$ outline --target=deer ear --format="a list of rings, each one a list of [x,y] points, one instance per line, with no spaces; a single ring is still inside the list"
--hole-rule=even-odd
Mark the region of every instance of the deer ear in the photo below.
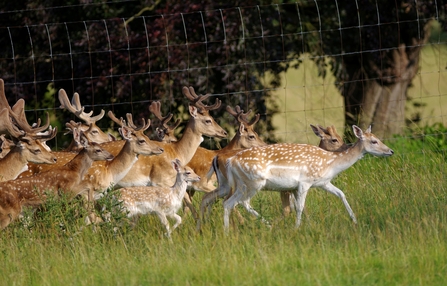
[[[122,126],[122,127],[118,129],[120,134],[123,138],[128,140],[129,139],[131,138],[131,131],[128,127],[124,126]]]
[[[242,122],[239,127],[239,132],[241,135],[245,133],[245,126]]]
[[[109,141],[116,141],[116,137],[113,135],[109,133],[108,132]]]
[[[365,132],[366,133],[371,133],[371,126],[370,124],[368,128]]]
[[[74,141],[79,144],[80,142],[80,130],[76,127],[72,129],[73,137]]]
[[[198,110],[195,106],[191,105],[189,105],[189,111],[191,116],[195,118],[196,116],[197,118],[197,114]]]
[[[310,125],[311,127],[316,136],[317,136],[323,139],[322,132],[321,134],[321,129],[311,124]]]
[[[354,125],[352,126],[354,134],[357,138],[358,138],[362,140],[363,138],[363,131],[358,126]]]
[[[181,164],[179,159],[176,159],[171,162],[171,163],[174,169],[175,170],[177,171],[175,172],[179,172],[180,170]]]

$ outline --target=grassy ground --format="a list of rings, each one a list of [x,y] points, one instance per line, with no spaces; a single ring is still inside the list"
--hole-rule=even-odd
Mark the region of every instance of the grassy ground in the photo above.
[[[209,221],[205,223],[202,234],[197,233],[191,216],[186,216],[183,225],[173,233],[172,242],[163,236],[161,225],[155,217],[143,217],[134,228],[123,226],[117,232],[113,231],[114,224],[93,228],[83,226],[82,219],[76,219],[76,208],[69,205],[61,208],[70,215],[63,216],[53,205],[55,211],[38,221],[30,231],[16,222],[0,234],[1,285],[194,285],[282,285],[286,284],[327,285],[444,285],[447,274],[447,212],[446,153],[429,151],[422,145],[406,149],[406,139],[396,139],[387,143],[397,152],[391,158],[376,158],[367,156],[334,180],[334,184],[344,191],[358,219],[358,226],[353,225],[341,201],[334,196],[317,189],[309,192],[302,227],[294,229],[295,216],[282,217],[278,193],[262,192],[255,196],[252,204],[274,225],[270,229],[241,210],[246,220],[242,226],[236,220],[228,236],[223,231],[221,203],[216,205]],[[195,200],[197,205],[201,195],[197,194]]]

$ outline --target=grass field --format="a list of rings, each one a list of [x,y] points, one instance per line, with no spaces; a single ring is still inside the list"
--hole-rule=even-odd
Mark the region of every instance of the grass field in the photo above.
[[[163,236],[161,224],[153,217],[143,217],[134,228],[122,226],[118,232],[112,230],[115,225],[105,224],[96,228],[84,227],[81,219],[74,219],[76,211],[64,216],[56,209],[30,230],[16,222],[0,234],[1,285],[287,285],[445,285],[447,274],[447,211],[446,152],[432,151],[431,144],[422,142],[410,146],[403,137],[386,142],[397,154],[388,158],[376,158],[368,155],[334,180],[334,184],[344,191],[358,219],[358,225],[353,225],[341,201],[336,197],[316,188],[308,194],[302,227],[294,229],[295,216],[282,217],[278,193],[262,192],[254,197],[253,206],[273,223],[270,229],[241,210],[246,220],[242,226],[235,220],[229,235],[224,234],[221,203],[215,206],[210,220],[205,223],[201,234],[197,233],[191,216],[185,216],[183,225],[173,233],[172,242]],[[197,206],[202,195],[198,194],[194,197]]]

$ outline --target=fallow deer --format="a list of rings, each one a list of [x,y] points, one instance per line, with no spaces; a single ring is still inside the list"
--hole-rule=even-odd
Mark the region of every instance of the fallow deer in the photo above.
[[[208,98],[210,95],[198,96],[192,87],[188,88],[184,86],[183,93],[190,101],[189,108],[190,118],[180,140],[172,143],[159,143],[164,150],[163,153],[157,156],[141,156],[128,173],[117,185],[121,187],[140,186],[148,186],[152,185],[156,186],[169,187],[174,184],[176,173],[171,167],[171,161],[177,158],[186,165],[190,161],[203,139],[202,135],[213,137],[225,138],[228,134],[214,120],[208,111],[219,108],[221,104],[220,100],[216,99],[216,104],[208,106],[201,102]],[[197,219],[199,217],[187,195],[185,197],[185,202]]]
[[[366,154],[371,154],[377,156],[391,156],[394,152],[371,133],[371,126],[364,132],[358,127],[353,124],[353,131],[358,140],[354,145],[341,152],[329,152],[315,146],[304,144],[293,144],[283,143],[247,149],[239,152],[226,161],[228,184],[235,190],[233,195],[224,202],[224,226],[227,231],[229,227],[229,217],[232,209],[240,203],[252,214],[261,217],[250,205],[250,199],[259,191],[265,189],[275,191],[292,191],[294,204],[296,212],[296,227],[299,227],[307,193],[311,187],[320,187],[341,199],[353,222],[358,222],[343,192],[331,183],[332,178],[352,165]]]
[[[111,134],[107,134],[102,131],[95,123],[104,117],[106,111],[101,110],[100,114],[92,117],[93,111],[91,111],[88,113],[84,111],[85,107],[80,104],[80,98],[78,93],[74,93],[71,103],[64,89],[60,89],[58,93],[59,100],[61,104],[59,108],[66,109],[72,113],[78,118],[82,120],[85,124],[79,126],[83,132],[90,142],[101,143],[116,140]],[[72,140],[69,146],[64,151],[79,151],[83,146],[76,145],[76,141]]]
[[[237,120],[239,124],[237,132],[227,146],[219,150],[210,150],[200,147],[199,147],[191,160],[187,165],[193,169],[199,176],[204,177],[206,176],[212,165],[213,158],[219,154],[234,150],[240,150],[253,147],[267,145],[254,130],[254,126],[259,120],[261,114],[257,114],[251,121],[248,120],[248,116],[252,110],[250,110],[246,113],[237,105],[234,110],[231,106],[227,106],[226,110]],[[214,176],[207,180],[203,180],[190,184],[188,188],[188,194],[192,195],[194,191],[199,191],[208,193],[214,190],[218,179]]]
[[[220,198],[228,197],[232,195],[231,189],[228,183],[226,173],[226,163],[227,159],[235,155],[238,151],[230,151],[232,152],[221,153],[213,159],[213,164],[206,176],[210,177],[211,174],[216,173],[218,180],[218,187],[212,192],[208,193],[203,196],[200,209],[202,218],[204,217],[205,209],[208,208],[208,214],[212,203],[213,204]],[[310,125],[313,131],[320,139],[319,147],[327,151],[342,151],[349,147],[343,140],[337,132],[334,126],[330,126],[326,128],[319,126]],[[280,192],[284,215],[288,215],[290,211],[290,192]],[[200,228],[199,224],[198,228]]]
[[[166,231],[166,235],[170,238],[172,231],[178,227],[182,221],[181,217],[177,213],[182,206],[182,202],[185,195],[188,182],[195,182],[200,180],[200,178],[190,167],[182,165],[180,161],[177,159],[171,162],[173,170],[176,172],[176,176],[174,185],[170,187],[143,186],[122,188],[119,190],[121,194],[121,200],[123,201],[123,205],[128,212],[128,217],[133,217],[150,213],[158,216]],[[175,223],[171,230],[167,217],[174,219]]]
[[[22,208],[27,206],[36,207],[42,204],[46,198],[46,192],[65,192],[71,197],[75,196],[82,190],[81,183],[83,177],[94,161],[101,160],[113,160],[113,155],[103,149],[97,144],[93,142],[89,143],[86,137],[80,132],[76,130],[73,136],[85,147],[70,162],[63,166],[39,174],[29,178],[24,178],[0,183],[0,230],[6,227],[20,215]]]
[[[148,138],[143,132],[149,128],[151,123],[149,119],[147,122],[143,119],[143,124],[140,128],[134,124],[131,113],[127,114],[128,123],[122,118],[118,119],[110,110],[107,115],[116,123],[121,126],[119,132],[123,139],[123,146],[113,160],[109,161],[99,161],[94,163],[87,173],[84,179],[85,183],[89,185],[89,201],[93,200],[93,194],[97,197],[108,188],[118,183],[129,171],[138,160],[139,156],[148,156],[161,154],[164,150],[156,143]],[[115,141],[101,144],[101,146],[107,150],[109,145],[116,145]]]

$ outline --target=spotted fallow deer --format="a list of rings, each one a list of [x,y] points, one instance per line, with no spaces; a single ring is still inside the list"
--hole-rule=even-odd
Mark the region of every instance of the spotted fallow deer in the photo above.
[[[232,191],[228,183],[226,172],[226,163],[227,159],[235,155],[239,151],[232,151],[219,154],[213,159],[213,164],[206,176],[209,177],[214,173],[217,175],[218,187],[213,191],[204,195],[202,201],[200,209],[202,218],[204,217],[205,209],[208,209],[208,214],[212,205],[220,198],[228,197],[232,195]],[[313,131],[320,139],[319,147],[327,151],[342,151],[348,148],[348,146],[343,140],[337,132],[334,126],[330,126],[326,128],[319,126],[310,125]],[[288,215],[290,211],[290,192],[280,192],[284,215]],[[198,227],[200,229],[200,223]]]
[[[82,120],[85,124],[79,126],[83,132],[90,142],[101,143],[110,141],[114,141],[115,139],[111,134],[107,134],[102,131],[95,123],[102,119],[105,114],[105,110],[101,110],[100,114],[92,117],[93,111],[91,111],[88,113],[84,111],[85,107],[81,105],[80,101],[80,97],[78,93],[74,93],[71,103],[64,89],[60,89],[58,93],[59,100],[61,104],[60,108],[68,110],[78,118]],[[78,151],[82,149],[82,146],[77,145],[75,140],[72,140],[69,146],[64,151]]]
[[[317,126],[310,124],[311,128],[317,137],[321,138],[318,146],[324,150],[329,151],[338,152],[346,150],[349,147],[344,142],[340,135],[337,133],[336,129],[333,125],[326,128],[319,125]],[[282,201],[283,212],[286,217],[290,214],[290,209],[291,205],[290,202],[291,192],[280,192],[281,201]]]
[[[215,121],[208,111],[219,108],[221,104],[220,100],[216,99],[216,104],[208,106],[201,102],[208,98],[210,95],[198,96],[192,87],[188,88],[184,86],[183,93],[190,100],[189,109],[190,117],[182,136],[177,142],[169,143],[157,143],[164,149],[163,153],[157,156],[141,156],[128,173],[117,185],[121,187],[140,186],[148,186],[152,185],[156,186],[169,187],[173,185],[175,181],[176,174],[175,170],[171,168],[171,160],[178,159],[185,164],[190,161],[203,139],[203,135],[211,137],[225,138],[227,134]],[[185,204],[190,208],[197,220],[198,216],[188,196],[185,196]]]
[[[267,145],[254,130],[254,126],[259,120],[261,114],[258,114],[249,121],[247,116],[251,113],[251,109],[246,113],[237,105],[234,110],[231,106],[227,106],[226,110],[230,114],[237,120],[239,124],[237,132],[227,146],[219,150],[210,150],[200,147],[199,147],[191,160],[187,165],[193,169],[200,177],[205,178],[212,165],[213,158],[219,154],[224,154],[229,151],[234,151],[254,147]],[[191,197],[194,191],[198,191],[208,193],[215,190],[217,182],[217,178],[214,175],[207,180],[202,180],[189,184],[188,189],[188,193]]]
[[[175,183],[170,187],[143,186],[122,188],[119,190],[121,194],[120,198],[123,202],[123,206],[128,212],[128,217],[134,217],[143,214],[148,214],[148,213],[157,215],[164,226],[166,231],[166,235],[170,238],[172,231],[180,225],[182,221],[181,217],[177,213],[181,207],[183,199],[186,193],[187,184],[190,182],[195,182],[200,180],[200,178],[190,167],[181,165],[183,164],[177,159],[171,162],[173,170],[176,172]],[[167,217],[174,219],[175,223],[171,230]]]
[[[284,143],[252,148],[241,151],[227,160],[226,166],[229,185],[235,190],[233,195],[224,202],[224,226],[227,231],[229,227],[229,217],[232,209],[240,203],[252,214],[261,217],[250,205],[250,200],[259,190],[286,191],[291,191],[293,195],[293,202],[296,212],[296,228],[300,225],[306,197],[308,190],[312,187],[319,187],[340,198],[354,223],[358,222],[346,199],[345,194],[331,183],[332,178],[352,165],[366,154],[371,154],[377,156],[391,156],[394,152],[371,133],[371,126],[364,132],[358,127],[353,124],[353,131],[358,140],[354,145],[341,152],[328,152],[316,146],[304,144],[292,144]]]
[[[127,114],[128,123],[122,118],[118,119],[110,110],[107,115],[116,123],[121,126],[118,130],[123,139],[124,145],[112,161],[100,161],[93,163],[92,167],[88,170],[83,183],[88,184],[89,196],[89,201],[99,197],[102,192],[119,182],[129,171],[138,160],[140,156],[149,156],[162,154],[164,150],[155,142],[149,139],[143,132],[149,128],[151,120],[142,120],[142,126],[138,127],[134,124],[131,113]],[[107,150],[109,145],[116,145],[115,141],[101,144],[101,146]]]
[[[112,160],[114,156],[95,143],[89,143],[86,137],[82,135],[82,132],[75,130],[74,136],[84,147],[70,162],[63,166],[39,174],[29,178],[24,178],[0,183],[0,230],[6,227],[20,215],[23,207],[35,207],[39,206],[45,201],[47,193],[50,192],[57,194],[60,192],[68,193],[69,197],[75,197],[82,189],[80,189],[82,178],[95,160]]]

